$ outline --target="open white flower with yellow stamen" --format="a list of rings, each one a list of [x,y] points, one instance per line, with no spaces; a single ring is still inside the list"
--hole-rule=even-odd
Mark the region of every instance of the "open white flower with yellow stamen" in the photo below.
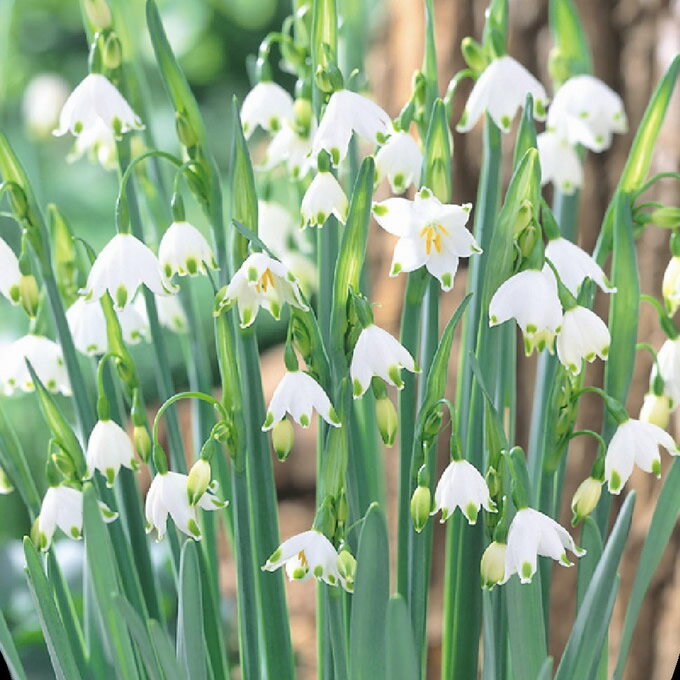
[[[13,304],[19,304],[20,300],[20,285],[22,276],[19,267],[18,259],[14,252],[6,242],[0,238],[0,292],[5,297]]]
[[[302,371],[288,371],[276,387],[269,405],[265,421],[262,427],[263,432],[271,429],[289,413],[295,421],[303,427],[309,427],[314,409],[323,418],[330,426],[340,427],[340,422],[327,394],[314,378]]]
[[[517,111],[524,107],[527,95],[531,94],[533,98],[534,117],[538,120],[545,120],[548,98],[544,87],[526,68],[512,57],[506,55],[492,61],[485,69],[475,83],[468,99],[461,119],[456,129],[460,132],[466,132],[472,129],[483,114],[487,111],[496,125],[504,132],[508,132]]]
[[[551,349],[555,335],[559,332],[562,320],[562,307],[559,299],[556,280],[553,273],[546,265],[542,270],[528,269],[511,276],[495,292],[490,302],[489,309],[490,326],[494,326],[503,323],[511,318],[515,318],[524,335],[525,353],[530,354],[536,347],[541,351],[546,348]]]
[[[427,187],[422,187],[413,201],[402,198],[391,198],[373,205],[373,215],[382,228],[399,238],[394,250],[390,276],[395,276],[402,272],[411,272],[423,266],[440,281],[443,290],[448,292],[452,288],[460,257],[468,257],[481,251],[473,236],[465,226],[469,218],[471,204],[462,205],[442,204]]]
[[[281,129],[284,121],[292,121],[294,117],[293,98],[283,87],[271,81],[263,81],[256,84],[245,97],[241,110],[241,119],[244,135],[248,138],[258,126],[269,132],[276,132]]]
[[[579,557],[585,554],[585,551],[576,546],[570,534],[552,518],[536,510],[527,507],[517,511],[510,525],[505,558],[505,574],[502,583],[507,582],[513,574],[517,573],[522,584],[530,583],[537,569],[537,557],[541,555],[557,561],[564,566],[572,566],[572,562],[567,558],[567,549]]]
[[[76,349],[82,353],[91,356],[106,353],[108,345],[107,330],[105,317],[99,301],[88,301],[83,298],[78,298],[66,312],[66,317]],[[135,305],[129,305],[116,313],[120,323],[124,341],[128,344],[138,344],[149,332],[148,322],[145,316],[141,315]]]
[[[673,456],[680,454],[679,450],[671,435],[656,425],[629,418],[620,424],[609,443],[605,459],[605,476],[610,493],[619,494],[631,475],[635,464],[644,471],[654,473],[657,477],[661,477],[661,461],[659,451],[659,446],[663,447]]]
[[[169,294],[177,289],[164,277],[159,262],[151,250],[139,239],[128,233],[120,233],[113,237],[98,255],[90,271],[85,288],[82,292],[87,300],[98,299],[108,291],[117,310],[123,309],[132,299],[139,286],[144,284],[157,295]]]
[[[476,468],[466,460],[461,459],[451,461],[443,473],[437,485],[435,492],[435,507],[429,514],[433,515],[442,510],[441,520],[443,524],[453,513],[458,506],[470,525],[476,524],[480,506],[489,512],[497,512],[496,506],[490,496],[489,490],[484,478]]]
[[[359,398],[367,391],[373,376],[377,376],[390,385],[395,386],[400,389],[404,386],[400,375],[402,367],[412,372],[417,372],[415,361],[408,351],[388,332],[373,324],[362,330],[355,346],[350,367],[350,374],[352,382],[354,398]]]
[[[627,119],[621,98],[602,81],[590,75],[584,74],[572,77],[563,84],[557,92],[548,112],[547,127],[566,140],[572,145],[581,144],[596,153],[610,147],[613,133],[625,133],[627,129]]]
[[[416,186],[420,178],[422,163],[422,153],[417,142],[409,133],[402,131],[394,131],[388,140],[378,151],[375,158],[376,175],[378,183],[386,176],[393,193],[400,194],[405,192],[412,184]]]
[[[58,527],[71,539],[78,540],[82,539],[83,523],[83,495],[81,491],[65,485],[50,486],[44,496],[37,522],[37,535],[39,548],[44,551],[50,547],[55,532]],[[118,517],[118,513],[111,511],[105,503],[98,502],[103,520],[108,523],[112,522]]]
[[[341,585],[345,588],[345,582],[340,573],[338,561],[339,555],[329,539],[322,533],[314,529],[296,535],[284,541],[268,559],[261,570],[274,571],[284,566],[290,580],[305,581],[313,577],[332,586]]]
[[[348,199],[340,184],[331,172],[321,170],[313,179],[302,200],[300,211],[302,216],[303,226],[322,227],[332,213],[342,224],[346,222],[348,206]]]
[[[147,534],[156,529],[158,541],[162,540],[166,532],[167,518],[169,514],[178,529],[195,540],[201,540],[202,534],[197,519],[197,507],[209,511],[217,510],[225,507],[227,503],[221,500],[210,490],[206,490],[195,505],[190,504],[187,489],[188,475],[168,471],[156,475],[153,479],[146,497],[145,508],[146,528]]]
[[[545,257],[552,262],[556,269],[562,282],[572,295],[577,296],[584,281],[589,278],[605,293],[616,293],[616,288],[610,286],[604,272],[592,257],[577,245],[562,236],[548,241],[545,250]]]
[[[572,195],[583,183],[583,170],[580,158],[572,145],[553,131],[547,131],[537,135],[537,141],[541,170],[541,184],[544,185],[550,182],[565,195]]]
[[[316,130],[315,124],[311,122],[311,128],[307,134],[301,134],[289,120],[283,120],[280,129],[274,136],[268,146],[263,169],[270,170],[284,162],[290,174],[294,179],[302,179],[314,165],[314,160],[310,155],[312,147],[312,140]]]
[[[134,452],[133,444],[128,435],[117,423],[111,420],[99,420],[93,428],[88,440],[86,455],[87,469],[87,479],[91,478],[96,468],[106,479],[107,486],[112,487],[121,466],[131,469],[137,469],[138,465]]]
[[[556,341],[557,354],[560,361],[573,375],[579,374],[582,366],[582,361],[592,362],[597,356],[606,361],[611,341],[610,334],[606,325],[598,315],[584,307],[577,305],[565,311],[561,325],[561,329]]]
[[[286,303],[306,311],[308,307],[303,300],[295,278],[282,263],[263,253],[254,253],[249,256],[234,275],[218,305],[220,311],[236,303],[239,313],[241,327],[246,328],[254,322],[260,307],[267,309],[275,319],[279,319],[282,307]]]
[[[76,136],[91,134],[93,130],[101,123],[117,137],[129,131],[143,129],[144,125],[141,120],[115,86],[102,74],[91,73],[82,80],[69,96],[61,111],[59,119],[59,127],[54,131],[53,135],[60,136],[70,132]]]
[[[324,149],[330,156],[333,164],[337,166],[346,156],[350,140],[353,132],[375,144],[382,144],[392,132],[391,121],[387,113],[378,105],[362,95],[343,89],[332,93],[313,139],[312,150],[312,157],[316,157]]]
[[[11,396],[17,390],[31,392],[36,389],[27,366],[26,361],[30,362],[38,377],[48,391],[68,396],[72,394],[67,372],[64,363],[61,346],[48,338],[31,334],[27,334],[3,348],[0,358],[0,382],[6,395]]]
[[[206,238],[193,225],[186,221],[175,221],[168,228],[163,235],[159,244],[158,259],[165,276],[169,279],[175,274],[182,276],[188,275],[193,276],[207,273],[207,267],[217,270],[217,264],[212,250]]]

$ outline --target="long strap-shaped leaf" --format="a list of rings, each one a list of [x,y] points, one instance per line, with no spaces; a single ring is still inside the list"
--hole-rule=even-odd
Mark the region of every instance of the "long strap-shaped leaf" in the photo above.
[[[387,612],[386,655],[386,677],[392,680],[411,680],[418,675],[418,663],[412,631],[405,601],[400,595],[394,595],[389,602]]]
[[[19,655],[3,614],[0,610],[0,650],[10,673],[12,680],[27,680],[26,674],[20,659]]]

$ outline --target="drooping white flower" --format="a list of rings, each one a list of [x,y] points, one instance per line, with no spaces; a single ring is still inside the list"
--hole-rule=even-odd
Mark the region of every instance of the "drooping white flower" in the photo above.
[[[138,466],[134,453],[133,443],[127,433],[115,422],[111,420],[99,420],[93,428],[88,440],[86,455],[87,469],[87,479],[91,478],[96,468],[106,479],[107,486],[112,487],[121,466],[136,470]]]
[[[387,178],[393,193],[400,194],[405,192],[412,184],[416,186],[420,178],[422,163],[422,153],[417,142],[409,133],[402,131],[394,131],[388,140],[379,150],[375,158],[377,181]]]
[[[507,551],[507,544],[494,541],[488,545],[483,554],[480,563],[480,575],[482,588],[489,590],[493,589],[495,585],[503,581],[505,573],[505,563]]]
[[[162,540],[166,532],[167,518],[169,514],[178,529],[195,540],[201,540],[202,534],[197,519],[197,507],[206,510],[217,510],[225,507],[226,503],[222,501],[209,489],[200,498],[196,505],[190,505],[187,489],[188,475],[168,471],[164,473],[157,474],[153,479],[147,494],[145,506],[146,530],[148,534],[155,529],[157,533],[157,540]]]
[[[29,131],[37,137],[44,138],[49,136],[54,128],[58,123],[60,112],[68,96],[68,86],[63,77],[55,73],[41,73],[32,78],[28,84],[24,93],[22,103],[22,111],[25,124]]]
[[[263,169],[270,170],[280,164],[285,162],[289,172],[294,179],[299,179],[304,177],[314,165],[314,159],[311,158],[312,140],[317,127],[313,124],[307,134],[300,134],[288,120],[283,120],[280,129],[273,137],[268,146]]]
[[[665,394],[656,395],[653,391],[649,391],[644,397],[642,406],[639,415],[639,420],[643,422],[652,424],[664,429],[668,426],[672,404],[670,397]]]
[[[496,512],[496,507],[490,496],[489,490],[484,478],[476,468],[466,460],[452,460],[444,471],[437,485],[435,492],[435,507],[429,514],[433,515],[442,510],[441,522],[444,523],[458,507],[472,526],[476,523],[480,507],[484,507],[488,512]]]
[[[571,536],[565,529],[549,516],[530,508],[522,508],[516,513],[509,528],[506,554],[504,584],[516,572],[522,584],[530,583],[537,569],[537,559],[538,555],[544,556],[560,562],[563,566],[572,566],[572,562],[567,558],[567,549],[579,557],[585,554],[585,551],[576,546]]]
[[[582,249],[567,239],[560,237],[548,241],[545,251],[545,257],[552,262],[556,269],[562,282],[572,295],[577,296],[584,280],[589,277],[605,293],[616,293],[616,288],[610,286],[604,273],[595,260]]]
[[[179,296],[173,295],[155,296],[156,308],[159,322],[162,326],[176,333],[184,333],[187,329],[189,324],[187,316]],[[139,298],[142,306],[146,309],[143,298]]]
[[[658,364],[661,376],[664,382],[664,393],[670,397],[674,406],[680,404],[680,337],[673,339],[667,339],[660,349],[657,355]],[[656,367],[653,371],[653,376],[657,374]]]
[[[456,129],[460,132],[466,132],[472,129],[484,112],[488,112],[496,125],[504,132],[508,132],[518,110],[524,107],[527,95],[531,94],[533,98],[534,116],[537,120],[545,120],[548,99],[544,87],[528,70],[512,57],[506,55],[491,62],[476,81],[466,104],[461,120]]]
[[[553,274],[546,264],[542,271],[532,269],[519,272],[508,279],[498,288],[491,299],[489,309],[490,325],[494,326],[502,323],[514,317],[524,334],[525,353],[530,354],[536,346],[540,350],[551,348],[555,335],[559,332],[562,319],[562,309],[558,295],[556,282]]]
[[[598,315],[586,308],[578,305],[565,312],[562,320],[561,329],[556,341],[557,354],[560,361],[572,374],[576,375],[580,373],[583,359],[591,363],[597,356],[606,361],[611,341],[610,334],[606,325]]]
[[[282,263],[263,253],[253,253],[245,260],[230,282],[219,305],[220,310],[235,304],[237,305],[242,329],[248,327],[254,322],[260,307],[267,309],[275,319],[279,319],[283,304],[287,303],[300,309],[307,310],[308,308],[302,299],[298,285],[294,277]]]
[[[158,258],[165,276],[169,279],[176,273],[181,276],[189,275],[194,276],[207,273],[206,267],[217,269],[217,263],[211,248],[205,237],[191,224],[185,221],[178,221],[172,223],[164,233],[159,244]]]
[[[55,532],[57,528],[70,538],[77,540],[82,539],[83,521],[83,496],[82,491],[63,485],[48,488],[43,499],[37,522],[38,543],[41,550],[47,550],[51,544]],[[118,513],[112,511],[102,502],[98,502],[104,522],[110,523],[118,517]]]
[[[661,463],[659,451],[659,446],[663,447],[672,455],[679,455],[680,451],[672,437],[658,426],[648,423],[633,419],[629,419],[620,424],[609,443],[605,459],[605,475],[610,493],[619,494],[629,478],[635,465],[646,472],[653,472],[658,478],[661,474]]]
[[[310,424],[314,408],[328,424],[337,427],[341,426],[338,417],[325,391],[311,376],[301,370],[292,372],[287,372],[277,386],[273,394],[262,430],[267,431],[273,428],[275,424],[282,420],[287,411],[299,425],[307,428]]]
[[[0,292],[5,297],[13,304],[19,304],[20,300],[20,290],[21,272],[19,268],[18,258],[10,247],[4,240],[0,238]]]
[[[322,171],[316,175],[307,190],[302,200],[300,211],[302,216],[303,226],[322,227],[332,213],[343,225],[346,221],[348,206],[348,200],[340,184],[331,172]]]
[[[82,291],[86,299],[98,299],[108,291],[113,299],[115,307],[119,310],[123,309],[132,299],[139,286],[143,284],[158,296],[175,291],[174,287],[164,278],[159,262],[151,250],[141,241],[130,233],[120,233],[113,237],[98,255],[90,271],[85,289]]]
[[[85,155],[93,162],[98,162],[105,170],[113,170],[118,167],[117,156],[116,138],[112,129],[98,119],[95,123],[77,137],[72,151],[67,157],[67,162],[73,162]]]
[[[665,303],[667,309],[672,316],[675,313],[680,305],[680,257],[673,256],[669,261],[664,273],[662,284],[662,293]]]
[[[27,334],[4,348],[0,360],[0,382],[6,395],[10,396],[17,390],[28,392],[34,391],[35,387],[27,366],[26,359],[30,362],[38,377],[48,391],[71,396],[71,388],[64,363],[61,346],[48,338],[31,334]]]
[[[544,185],[550,182],[565,195],[572,195],[583,184],[583,171],[581,161],[574,147],[567,141],[554,132],[546,131],[537,135],[537,141],[541,170],[541,184]]]
[[[359,398],[367,391],[373,376],[377,376],[390,385],[395,386],[400,389],[404,386],[400,374],[402,367],[412,372],[417,372],[415,361],[408,351],[388,332],[373,324],[361,331],[354,350],[350,367],[350,374],[352,382],[354,398]]]
[[[271,81],[263,81],[256,84],[245,97],[241,110],[241,121],[245,137],[249,138],[258,125],[269,132],[275,132],[282,128],[283,121],[292,121],[294,117],[293,98],[283,87]]]
[[[339,569],[338,554],[332,544],[324,534],[313,529],[296,535],[284,541],[268,559],[262,569],[268,571],[274,571],[285,565],[286,572],[290,580],[305,581],[312,577],[334,587],[340,584],[348,590]]]
[[[572,145],[581,144],[596,153],[610,147],[613,133],[625,133],[627,129],[627,119],[621,98],[602,81],[590,75],[583,74],[572,77],[563,84],[557,92],[548,113],[547,127],[555,131]]]
[[[452,288],[460,257],[468,257],[481,251],[473,236],[465,226],[469,218],[471,204],[462,205],[442,204],[429,189],[422,187],[413,201],[402,198],[391,198],[373,205],[373,213],[376,220],[383,229],[399,237],[393,255],[390,276],[397,276],[401,271],[410,272],[423,266],[440,281],[443,290],[448,292]]]
[[[99,301],[88,301],[81,297],[76,300],[66,312],[66,319],[77,350],[84,354],[91,356],[106,353],[108,346],[107,330],[105,317]],[[145,317],[140,314],[133,304],[117,312],[124,341],[128,344],[138,344],[149,333],[148,324]]]
[[[348,90],[339,90],[332,93],[313,140],[311,157],[316,158],[321,150],[325,150],[330,156],[333,164],[337,166],[346,156],[350,140],[353,132],[375,144],[383,143],[392,131],[390,117],[380,106],[363,96]]]
[[[129,131],[143,129],[142,121],[132,109],[126,100],[111,82],[104,75],[92,73],[85,77],[69,96],[62,109],[59,119],[59,127],[54,131],[54,135],[60,136],[70,132],[76,136],[89,133],[100,122],[113,131],[114,135],[118,136]]]

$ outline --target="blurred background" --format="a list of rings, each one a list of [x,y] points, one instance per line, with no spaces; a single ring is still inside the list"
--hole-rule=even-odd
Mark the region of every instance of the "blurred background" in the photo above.
[[[0,125],[24,163],[42,203],[57,203],[77,234],[98,249],[113,235],[113,209],[118,183],[116,175],[87,160],[66,161],[72,141],[50,135],[63,98],[87,73],[87,47],[77,0],[0,0]],[[579,220],[579,244],[591,251],[603,215],[653,87],[680,47],[680,0],[575,0],[592,45],[595,74],[623,96],[632,131],[617,137],[608,153],[588,156]],[[168,36],[200,104],[219,166],[226,171],[229,156],[232,95],[242,98],[250,85],[249,66],[264,35],[279,28],[292,3],[278,0],[158,0]],[[338,0],[340,11],[361,9],[363,32],[368,41],[366,78],[378,102],[393,116],[410,96],[411,76],[422,60],[423,8],[420,0]],[[627,669],[627,680],[665,680],[672,676],[680,646],[680,532],[676,531],[652,584],[637,629]],[[23,557],[17,541],[29,531],[28,521],[16,496],[0,497],[0,605],[20,641],[32,678],[52,677],[23,576]],[[295,449],[285,465],[276,464],[282,537],[308,529],[314,510],[314,433],[312,428],[302,435],[298,430]],[[510,0],[510,52],[549,87],[547,56],[552,43],[547,26],[547,0]],[[480,36],[486,2],[469,0],[435,0],[436,32],[442,88],[463,65],[459,48],[463,36]],[[639,494],[622,574],[622,584],[609,643],[615,655],[632,578],[661,483],[649,475],[635,473],[631,482]],[[404,280],[386,278],[392,247],[390,236],[372,229],[369,246],[373,299],[378,303],[375,322],[397,333]],[[314,590],[311,585],[294,584],[287,589],[301,678],[315,678]],[[41,479],[48,435],[36,413],[34,395],[17,395],[0,403],[13,420],[37,478]],[[149,122],[160,148],[175,151],[174,120],[155,70],[151,51],[141,31],[133,39],[145,61],[152,108]],[[454,202],[475,201],[482,140],[478,129],[465,137],[454,132]],[[669,256],[666,232],[650,228],[640,239],[638,249],[642,292],[659,295],[662,275]],[[555,569],[551,654],[560,655],[573,621],[574,570]],[[437,527],[429,635],[432,677],[438,677],[443,573],[443,532]],[[680,98],[676,92],[657,149],[652,171],[680,170]],[[280,329],[265,323],[261,329],[265,391],[269,395],[283,373]],[[571,447],[562,523],[569,524],[568,500],[575,488],[588,473],[595,452],[578,439]],[[521,356],[519,373],[518,444],[526,444],[535,361]],[[27,331],[24,314],[0,300],[0,345]],[[636,415],[647,387],[651,359],[640,353],[628,409]],[[235,583],[232,563],[225,544],[222,579],[227,620],[233,622]],[[132,351],[144,376],[149,403],[154,402],[155,382],[149,346],[138,345]],[[57,548],[66,570],[77,584],[81,561],[80,545],[63,539]],[[658,348],[664,339],[653,313],[643,306],[639,336]],[[182,358],[186,340],[169,333],[177,389],[188,384]],[[443,298],[443,323],[463,296],[466,270],[461,271],[454,291]],[[583,399],[580,426],[599,428],[600,403]],[[659,183],[654,198],[670,205],[680,205],[678,183]],[[388,498],[395,496],[397,451],[385,451]],[[144,0],[127,0],[128,26],[144,26]],[[20,236],[13,221],[0,216],[0,235],[16,248]],[[205,287],[200,323],[210,324],[210,290]],[[454,125],[460,115],[468,90],[461,89],[454,102]],[[594,365],[587,380],[601,380],[601,366]],[[279,73],[276,80],[290,88],[294,83],[290,76]],[[345,64],[352,64],[352,46],[345,46]],[[190,440],[190,413],[181,413]],[[161,570],[165,557],[163,545],[156,552]],[[451,388],[455,383],[455,364],[451,362]]]

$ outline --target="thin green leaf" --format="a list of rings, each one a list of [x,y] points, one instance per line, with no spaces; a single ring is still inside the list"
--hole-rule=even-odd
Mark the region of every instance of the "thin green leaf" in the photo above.
[[[155,620],[150,620],[148,624],[150,636],[160,662],[160,666],[165,676],[166,680],[186,680],[186,677],[178,665],[172,644],[167,634],[160,624]]]
[[[596,522],[590,517],[586,517],[583,522],[581,533],[581,547],[588,552],[578,560],[577,591],[577,609],[581,606],[589,584],[602,554],[603,548],[602,539]]]
[[[119,613],[126,623],[131,636],[137,647],[143,662],[151,680],[163,680],[163,676],[156,652],[155,646],[143,620],[132,606],[122,595],[114,597],[114,601]],[[176,677],[180,677],[181,675],[179,666],[176,667]]]
[[[386,523],[382,510],[375,503],[367,511],[360,536],[350,629],[350,677],[354,679],[378,680],[385,677],[385,655],[387,612],[389,593],[389,547]]]
[[[537,677],[537,680],[551,680],[553,667],[554,662],[552,657],[548,657],[545,661]]]
[[[204,680],[207,676],[206,660],[207,656],[205,638],[203,628],[203,616],[201,582],[201,578],[195,542],[191,540],[186,540],[181,552],[179,583],[179,595],[177,629],[177,656],[189,679]]]
[[[635,492],[631,492],[623,504],[599,562],[593,575],[578,613],[554,680],[572,680],[576,678],[588,679],[593,668],[597,667],[605,643],[618,583],[616,577],[619,564],[628,535],[635,501]]]
[[[537,148],[536,131],[533,114],[534,108],[532,95],[528,94],[526,99],[515,142],[513,157],[513,167],[516,167],[528,149]]]
[[[418,677],[418,663],[411,625],[406,604],[403,598],[399,595],[395,595],[390,598],[387,609],[386,656],[386,677],[392,680],[412,680]]]
[[[613,678],[618,680],[622,677],[640,610],[654,573],[668,545],[669,540],[680,516],[680,458],[675,458],[662,488],[640,555],[639,562],[626,612],[619,654]]]
[[[488,428],[492,429],[494,439],[498,442],[499,448],[508,448],[508,442],[501,417],[494,405],[494,401],[489,392],[486,386],[480,365],[472,351],[469,355],[470,366],[478,386],[485,398],[486,409],[485,412],[485,422]]]
[[[35,603],[54,672],[59,680],[79,680],[81,676],[78,670],[68,637],[65,631],[54,601],[50,586],[43,571],[39,554],[29,538],[24,537],[24,549],[27,565],[28,583]]]
[[[19,654],[2,612],[0,610],[0,651],[10,673],[12,680],[27,680],[27,676],[20,659]]]
[[[551,0],[549,7],[549,20],[551,32],[555,43],[555,58],[563,59],[565,76],[569,77],[579,74],[592,72],[592,58],[589,43],[573,0]],[[559,86],[565,78],[559,78]]]

